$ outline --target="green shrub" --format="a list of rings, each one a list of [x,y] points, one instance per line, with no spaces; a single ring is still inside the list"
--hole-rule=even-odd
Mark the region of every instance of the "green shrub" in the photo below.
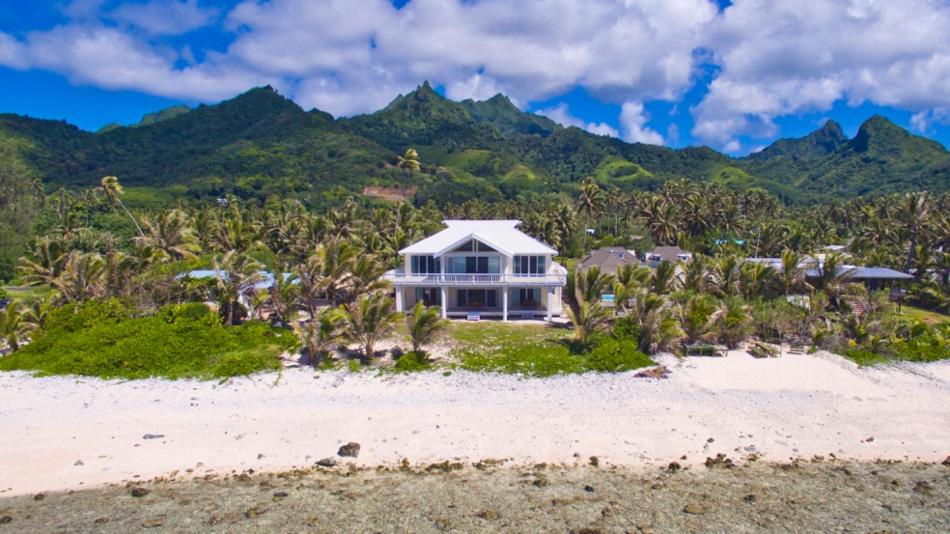
[[[347,366],[347,367],[349,371],[355,373],[360,371],[362,367],[360,362],[361,361],[353,359],[355,360],[349,360]]]
[[[219,319],[202,305],[182,305],[165,307],[153,316],[135,317],[116,300],[64,306],[53,311],[45,327],[36,333],[32,342],[19,351],[0,360],[0,370],[32,370],[44,375],[74,374],[111,378],[131,378],[162,377],[175,379],[191,377],[208,379],[250,374],[258,371],[280,369],[280,353],[297,348],[298,340],[292,332],[274,328],[258,321],[232,327],[222,326]]]
[[[576,374],[588,372],[622,372],[655,364],[649,357],[638,351],[636,342],[628,338],[620,339],[602,337],[595,341],[591,350],[583,353],[575,354],[565,344],[551,345],[522,346],[494,353],[470,352],[463,355],[462,368],[472,371],[484,371],[540,377],[544,377],[562,374]]]
[[[588,370],[603,372],[622,372],[654,365],[654,363],[648,356],[637,350],[636,338],[606,338],[597,341],[596,345],[585,357],[585,365]]]
[[[420,352],[411,351],[404,354],[398,358],[394,367],[394,370],[398,372],[417,372],[431,369],[432,365],[424,353]]]
[[[858,364],[864,366],[871,365],[888,361],[887,357],[865,348],[855,348],[844,351],[844,356]]]

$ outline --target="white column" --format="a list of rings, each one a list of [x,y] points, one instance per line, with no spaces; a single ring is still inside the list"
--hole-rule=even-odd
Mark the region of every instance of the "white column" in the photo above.
[[[396,310],[398,312],[402,312],[404,309],[404,301],[403,288],[397,285],[395,293],[396,299],[395,298]]]
[[[546,307],[547,312],[546,319],[547,323],[552,321],[552,312],[554,291],[552,287],[549,287],[545,289],[547,293]]]
[[[442,302],[441,310],[443,319],[447,318],[448,298],[447,290],[446,286],[440,286],[441,296],[441,304]]]
[[[505,286],[502,290],[503,317],[503,321],[508,321],[508,288]]]

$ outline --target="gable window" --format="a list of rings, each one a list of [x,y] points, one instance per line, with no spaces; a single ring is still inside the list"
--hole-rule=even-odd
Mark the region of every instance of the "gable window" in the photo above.
[[[519,275],[527,275],[544,274],[546,271],[546,260],[545,256],[515,256],[513,262],[514,274]]]
[[[453,250],[453,252],[496,252],[495,249],[477,240],[472,239]]]
[[[410,260],[411,264],[411,272],[414,274],[428,274],[439,273],[441,270],[440,259],[432,256],[419,256],[413,255]]]

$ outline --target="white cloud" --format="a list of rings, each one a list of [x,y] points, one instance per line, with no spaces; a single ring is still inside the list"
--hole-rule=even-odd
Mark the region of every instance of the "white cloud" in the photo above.
[[[736,0],[720,14],[713,0],[413,0],[398,10],[387,0],[245,0],[226,12],[218,13],[202,0],[140,0],[115,6],[102,0],[74,0],[62,9],[71,20],[62,26],[16,35],[0,33],[0,65],[21,69],[38,68],[62,73],[72,80],[111,89],[130,89],[190,100],[214,100],[229,97],[253,85],[271,83],[305,107],[315,106],[340,116],[373,111],[426,79],[445,88],[448,97],[483,99],[501,91],[522,107],[580,86],[596,98],[623,106],[619,129],[563,116],[587,130],[640,142],[663,143],[663,134],[648,127],[641,103],[660,99],[676,103],[696,83],[698,64],[712,61],[718,68],[701,102],[693,106],[693,137],[719,147],[738,147],[737,138],[767,138],[777,134],[776,117],[828,110],[837,102],[882,104],[912,111],[914,127],[923,130],[946,120],[950,100],[950,5],[944,0],[810,0]],[[171,49],[162,36],[184,33],[211,23],[235,36],[225,52],[201,50],[196,42]],[[674,127],[665,134],[674,143],[680,133]]]
[[[646,126],[648,119],[641,102],[635,101],[630,101],[623,104],[620,116],[620,123],[624,140],[630,142],[660,145],[665,144],[662,135]]]
[[[916,113],[910,118],[910,123],[913,128],[921,132],[925,133],[930,131],[932,126],[936,124],[950,124],[950,106],[945,107],[939,107]]]
[[[61,73],[76,83],[91,84],[108,89],[131,89],[178,98],[212,100],[228,98],[253,86],[278,81],[241,69],[226,61],[220,61],[212,53],[206,62],[193,67],[174,68],[179,53],[172,49],[153,46],[117,29],[93,25],[72,24],[54,28],[50,31],[29,33],[22,42],[0,32],[0,63],[15,68],[43,68]]]
[[[619,138],[620,134],[615,128],[605,123],[587,123],[571,114],[569,109],[566,103],[561,102],[555,106],[534,111],[533,113],[547,117],[560,124],[567,127],[577,127],[598,135],[604,135]]]
[[[692,133],[700,139],[722,146],[732,146],[737,136],[770,137],[778,132],[773,120],[781,116],[828,110],[836,102],[844,100],[853,105],[869,102],[922,112],[950,104],[950,5],[941,0],[904,0],[897,2],[866,0],[813,0],[809,2],[794,0],[737,0],[705,29],[704,44],[714,51],[714,60],[722,68],[702,102],[693,109],[695,124]]]
[[[199,6],[196,0],[152,0],[144,4],[125,4],[118,7],[107,15],[110,19],[140,28],[153,35],[180,35],[207,25],[217,14],[217,10],[210,8],[203,8]]]

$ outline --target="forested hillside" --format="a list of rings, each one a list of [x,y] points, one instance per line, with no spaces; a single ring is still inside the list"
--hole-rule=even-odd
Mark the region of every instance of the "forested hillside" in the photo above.
[[[47,190],[93,185],[104,175],[117,175],[130,189],[131,200],[160,205],[218,197],[226,193],[263,202],[270,198],[296,198],[311,206],[332,205],[339,197],[361,192],[367,186],[414,188],[417,204],[432,200],[441,205],[477,197],[488,202],[535,193],[576,192],[580,181],[589,176],[606,188],[654,190],[670,178],[714,182],[736,189],[763,188],[789,204],[889,192],[919,190],[946,191],[950,185],[950,155],[941,144],[911,134],[880,116],[865,121],[854,139],[848,139],[833,121],[802,139],[784,139],[747,158],[732,158],[705,147],[678,149],[626,142],[559,125],[545,117],[522,112],[501,94],[484,101],[455,102],[442,97],[426,83],[374,113],[340,120],[316,109],[307,112],[269,87],[257,88],[222,103],[188,110],[179,106],[147,115],[139,124],[87,132],[66,123],[0,114],[0,141],[10,161]],[[417,171],[397,167],[398,156],[410,147],[419,151],[421,168]]]

